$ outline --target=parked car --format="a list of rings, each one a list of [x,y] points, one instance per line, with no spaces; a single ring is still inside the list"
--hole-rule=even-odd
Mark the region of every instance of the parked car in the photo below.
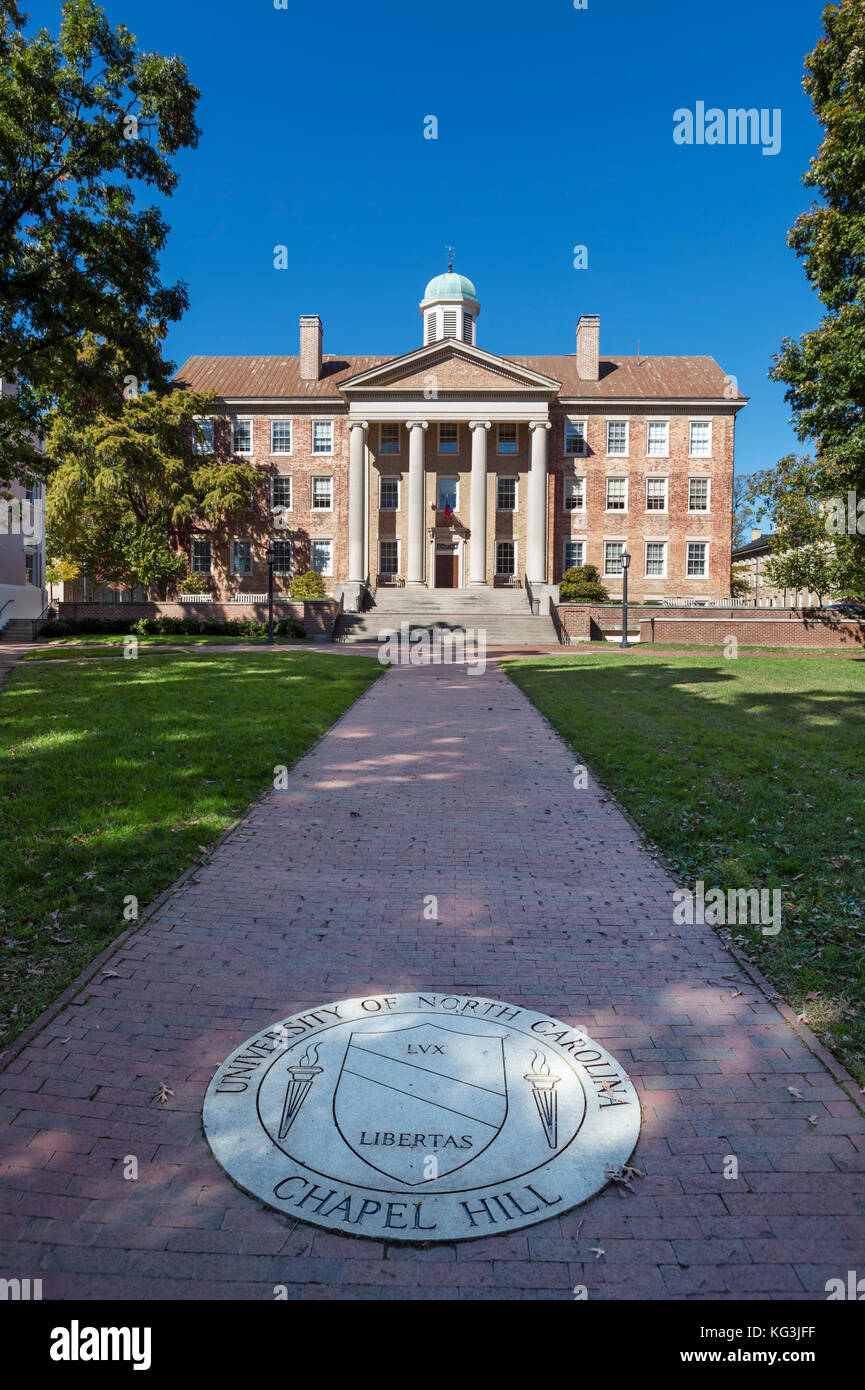
[[[865,618],[865,603],[855,599],[842,599],[823,606],[826,608],[833,611],[841,616],[861,618]]]

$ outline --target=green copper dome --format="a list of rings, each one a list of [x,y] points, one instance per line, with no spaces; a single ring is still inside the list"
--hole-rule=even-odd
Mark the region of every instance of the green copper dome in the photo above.
[[[472,282],[465,276],[450,271],[433,278],[427,286],[424,295],[424,302],[437,299],[461,299],[468,300],[478,303],[476,289]]]

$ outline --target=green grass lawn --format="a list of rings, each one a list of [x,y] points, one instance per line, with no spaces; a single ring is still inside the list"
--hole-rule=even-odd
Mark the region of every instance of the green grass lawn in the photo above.
[[[21,656],[21,661],[43,661],[119,654],[128,636],[116,635],[102,636],[92,635],[74,638],[58,639],[47,646],[29,651]],[[223,635],[204,636],[181,634],[172,636],[159,634],[137,639],[139,651],[162,647],[190,647],[216,645],[237,645],[261,646],[267,643],[266,637]],[[274,645],[287,646],[309,646],[309,639],[275,636]]]
[[[16,667],[0,694],[0,1036],[8,1042],[129,922],[123,919],[124,897],[136,896],[141,911],[272,782],[275,765],[294,763],[384,669],[370,658],[285,650],[276,658],[269,654],[150,654],[135,660]]]
[[[732,932],[788,1001],[848,1068],[865,1081],[865,822],[863,768],[865,757],[865,658],[814,661],[754,654],[731,660],[705,652],[685,656],[604,650],[584,656],[506,662],[508,673],[617,797],[656,844],[688,887],[701,878],[708,887],[783,889],[783,923],[778,936],[763,936],[758,928],[734,925]]]

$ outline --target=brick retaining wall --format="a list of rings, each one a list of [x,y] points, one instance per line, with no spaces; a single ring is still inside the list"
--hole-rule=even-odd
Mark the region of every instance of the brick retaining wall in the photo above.
[[[833,616],[824,611],[801,609],[777,609],[767,610],[732,608],[703,609],[663,607],[635,604],[628,607],[629,633],[639,632],[641,642],[722,645],[726,637],[735,636],[742,645],[816,648],[821,647],[835,648],[865,645],[865,622]],[[556,609],[563,634],[573,641],[603,641],[606,634],[621,631],[621,605],[577,605],[560,604]]]
[[[70,621],[86,619],[131,620],[164,616],[201,621],[222,621],[251,618],[266,622],[268,617],[268,606],[266,602],[220,604],[212,602],[198,604],[163,601],[125,603],[63,602],[59,603],[59,616]],[[294,617],[303,623],[305,631],[309,637],[331,637],[341,606],[338,600],[313,601],[299,601],[293,602],[274,602],[274,619]]]
[[[696,617],[692,612],[687,616],[655,616],[640,618],[640,642],[653,643],[694,644],[722,646],[728,638],[735,637],[741,645],[810,648],[847,648],[865,645],[865,621],[796,613],[783,617]]]

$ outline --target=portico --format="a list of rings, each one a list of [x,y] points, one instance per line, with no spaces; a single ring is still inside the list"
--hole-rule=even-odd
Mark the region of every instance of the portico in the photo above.
[[[459,587],[479,589],[503,584],[548,583],[547,528],[549,404],[560,384],[460,341],[437,342],[344,382],[340,389],[347,401],[350,433],[349,540],[350,585],[376,587],[381,577],[409,588]]]

